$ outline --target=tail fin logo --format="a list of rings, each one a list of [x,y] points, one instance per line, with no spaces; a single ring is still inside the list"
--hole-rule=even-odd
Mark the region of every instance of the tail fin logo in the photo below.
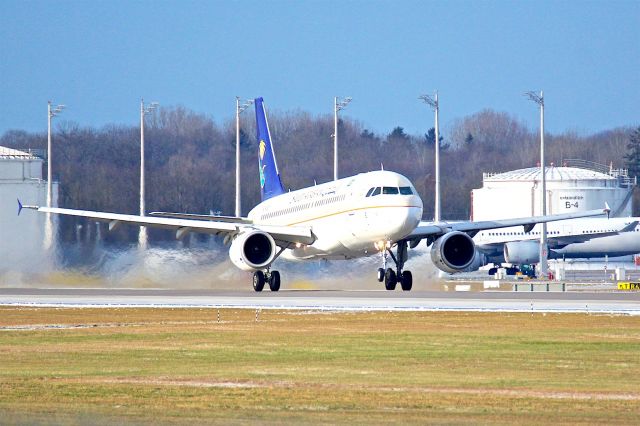
[[[264,140],[260,140],[259,147],[259,152],[260,160],[263,160],[265,152],[266,152],[266,144]]]
[[[262,163],[266,150],[266,144],[264,140],[260,140],[259,147],[259,158],[260,162],[259,167],[259,175],[261,188],[264,188],[265,182],[264,168],[267,166]]]

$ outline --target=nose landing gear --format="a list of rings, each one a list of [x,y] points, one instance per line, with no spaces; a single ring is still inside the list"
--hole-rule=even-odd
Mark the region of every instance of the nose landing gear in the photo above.
[[[403,271],[404,265],[408,258],[407,247],[407,241],[403,240],[397,243],[397,255],[394,255],[390,248],[387,248],[381,251],[383,267],[378,269],[377,274],[377,278],[379,282],[384,282],[386,290],[395,290],[397,282],[398,284],[399,282],[403,291],[410,291],[412,288],[412,275],[410,271]],[[386,267],[388,254],[390,255],[396,266],[396,270]]]

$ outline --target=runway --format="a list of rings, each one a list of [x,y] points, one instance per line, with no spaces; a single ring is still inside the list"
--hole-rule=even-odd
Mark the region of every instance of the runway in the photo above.
[[[59,288],[43,289],[21,288],[2,288],[0,292],[0,306],[61,307],[101,307],[122,308],[126,307],[203,308],[282,309],[339,311],[451,311],[496,312],[562,312],[640,315],[640,292],[508,292],[504,291],[466,292],[436,292],[418,291],[414,292],[386,291],[336,291],[282,290],[276,293],[266,291],[259,293],[248,291],[208,290],[126,289],[77,289]]]

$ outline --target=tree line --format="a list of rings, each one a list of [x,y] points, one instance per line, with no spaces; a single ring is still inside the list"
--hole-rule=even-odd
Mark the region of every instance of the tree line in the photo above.
[[[231,121],[219,124],[212,118],[181,107],[162,108],[148,118],[145,124],[146,198],[147,211],[233,214],[235,195],[235,123]],[[139,126],[108,125],[101,128],[86,127],[70,122],[60,122],[53,135],[52,163],[54,179],[60,182],[59,203],[61,207],[137,214],[139,206]],[[441,139],[441,197],[443,217],[450,219],[468,219],[470,210],[470,190],[482,186],[482,172],[500,172],[539,165],[539,133],[507,113],[487,109],[455,121]],[[343,176],[384,168],[406,175],[414,184],[424,202],[424,218],[433,218],[434,158],[435,136],[432,129],[421,135],[409,135],[399,125],[385,134],[374,133],[358,121],[344,118],[339,121],[339,174]],[[331,180],[333,176],[333,116],[296,112],[271,112],[269,122],[283,184],[292,190]],[[633,175],[640,175],[640,128],[623,127],[585,136],[577,133],[545,134],[547,164],[562,165],[565,159],[576,158],[619,167],[628,167]],[[258,150],[253,115],[244,113],[241,124],[242,205],[244,216],[260,199],[257,159]],[[46,133],[11,130],[0,137],[0,145],[20,149],[46,149]],[[77,226],[83,219],[63,218],[59,232],[64,240],[73,240],[77,235]],[[107,236],[110,240],[135,241],[138,229],[123,226]],[[151,240],[173,239],[172,233],[151,230]],[[636,190],[634,214],[639,215],[640,200]]]

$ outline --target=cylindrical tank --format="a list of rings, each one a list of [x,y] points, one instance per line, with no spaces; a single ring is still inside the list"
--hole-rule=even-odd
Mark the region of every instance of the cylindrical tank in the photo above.
[[[621,217],[632,216],[632,192],[633,186],[628,178],[622,180],[619,175],[579,167],[550,167],[545,169],[546,180],[547,214],[554,214],[578,212],[602,208],[605,202],[609,204],[612,216]],[[535,216],[541,215],[540,189],[541,181],[541,170],[537,167],[516,170],[497,174],[483,173],[483,187],[472,191],[472,202],[473,220],[502,219]]]

